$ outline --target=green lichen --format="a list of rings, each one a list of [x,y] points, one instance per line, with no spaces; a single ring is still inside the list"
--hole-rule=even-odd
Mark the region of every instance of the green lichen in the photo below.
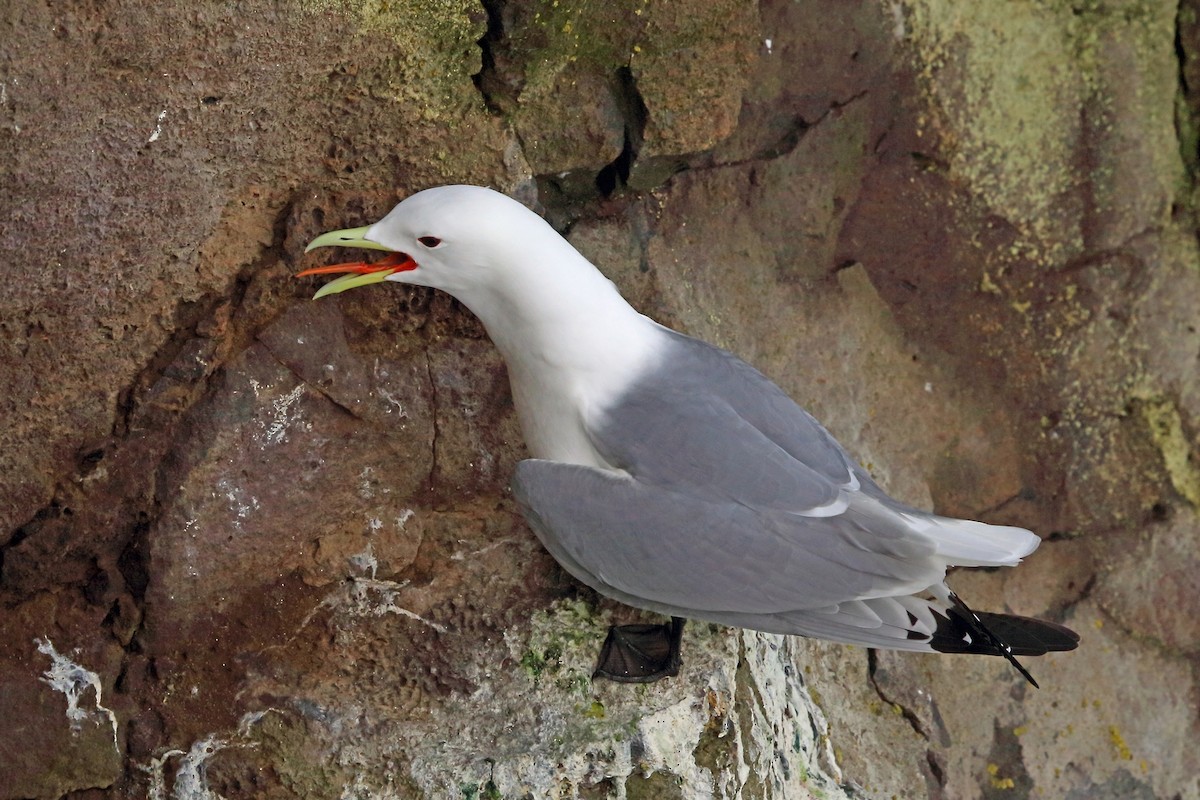
[[[604,625],[597,620],[591,607],[580,601],[566,601],[557,604],[548,611],[535,614],[531,621],[529,638],[517,659],[530,678],[537,682],[548,676],[556,676],[555,685],[566,691],[582,691],[589,682],[590,673],[582,666],[594,659],[604,635]]]
[[[608,73],[618,67],[635,65],[638,59],[669,55],[698,48],[711,49],[714,45],[728,40],[731,28],[744,14],[745,8],[737,2],[689,2],[669,4],[652,4],[647,0],[635,0],[623,3],[597,3],[584,0],[542,0],[516,12],[515,21],[507,43],[524,63],[525,91],[535,93],[547,90],[565,65],[576,63]]]
[[[609,110],[591,121],[590,136],[610,136],[612,124],[621,118],[637,129],[643,100],[646,114],[640,153],[644,161],[653,156],[677,156],[709,146],[730,130],[740,106],[749,56],[757,40],[756,17],[748,5],[737,0],[687,0],[671,3],[652,3],[642,0],[620,3],[599,3],[582,0],[543,0],[528,6],[511,8],[498,62],[508,74],[496,85],[502,97],[493,98],[522,133],[522,138],[541,141],[552,163],[568,163],[561,151],[580,144],[579,138],[568,136],[566,143],[553,141],[563,134],[546,122],[579,117],[578,104],[585,101],[575,92],[577,84],[598,95],[594,102]],[[669,158],[662,164],[640,164],[639,185],[656,185],[679,168]],[[625,79],[633,79],[639,100],[635,100]]]
[[[329,759],[326,749],[331,743],[321,741],[302,721],[290,715],[272,713],[264,716],[252,729],[255,744],[268,758],[284,787],[300,797],[336,797],[344,794],[344,789],[352,783],[353,775]]]
[[[417,111],[426,121],[451,120],[464,105],[482,107],[482,99],[474,88],[471,77],[481,69],[481,52],[477,43],[486,31],[486,20],[477,3],[466,0],[360,0],[354,3],[335,0],[292,0],[303,12],[347,18],[353,23],[352,34],[363,38],[365,43],[391,41],[382,71],[360,74],[359,82],[369,91],[403,103],[407,112]]]
[[[557,672],[561,665],[562,651],[561,646],[557,644],[551,644],[539,652],[532,649],[525,651],[520,660],[520,664],[535,681],[539,681],[546,672],[552,674]]]
[[[1078,137],[1078,111],[1085,94],[1082,75],[1070,55],[1076,48],[1070,22],[1043,5],[982,4],[964,8],[938,0],[908,4],[905,14],[928,107],[918,135],[935,141],[948,157],[950,170],[1037,243],[1071,239],[1053,228],[1055,200],[1072,189],[1072,174],[1068,169]]]
[[[592,684],[590,676],[586,671],[571,670],[570,674],[558,678],[555,682],[556,687],[565,693],[585,698],[590,696]],[[584,715],[588,715],[587,711],[583,711]],[[580,705],[575,707],[579,709]]]
[[[463,800],[503,800],[503,796],[494,781],[490,779],[482,783],[463,783],[459,787]]]
[[[1082,213],[1099,213],[1110,221],[1108,234],[1120,236],[1166,221],[1172,199],[1184,192],[1186,179],[1175,138],[1175,97],[1178,91],[1177,66],[1173,48],[1174,8],[1161,3],[1002,3],[965,5],[948,0],[911,0],[903,5],[902,25],[924,98],[918,133],[944,158],[957,181],[1018,230],[1017,251],[1021,257],[1046,266],[1061,264],[1088,246],[1078,220]],[[1087,170],[1078,169],[1081,156],[1092,162]]]
[[[578,60],[604,69],[626,64],[635,52],[636,42],[644,28],[645,0],[630,4],[597,4],[574,0],[549,0],[536,5],[524,45],[536,50],[541,59],[531,59],[526,63],[528,88],[536,89],[558,67]]]

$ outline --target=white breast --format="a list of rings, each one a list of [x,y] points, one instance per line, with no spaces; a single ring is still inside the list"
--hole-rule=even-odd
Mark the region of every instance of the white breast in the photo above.
[[[525,338],[526,348],[516,349],[497,341],[508,365],[513,398],[530,455],[537,458],[609,469],[613,468],[596,450],[588,433],[589,425],[620,398],[628,386],[654,367],[666,342],[660,328],[647,318],[633,312],[618,319],[597,320],[551,337]],[[538,341],[538,346],[529,348],[530,341]]]

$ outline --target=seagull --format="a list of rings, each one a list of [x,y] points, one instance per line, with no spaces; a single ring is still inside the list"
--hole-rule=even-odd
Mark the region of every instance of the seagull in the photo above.
[[[685,619],[880,648],[922,652],[983,654],[1004,657],[1035,687],[1035,681],[1015,657],[1075,649],[1079,636],[1060,624],[1020,616],[972,611],[945,583],[947,568],[1015,566],[1039,546],[1039,536],[1025,529],[943,517],[890,498],[822,425],[755,368],[722,349],[664,327],[631,307],[607,278],[537,214],[502,193],[474,185],[434,187],[409,196],[376,224],[321,234],[305,250],[331,246],[384,250],[382,259],[306,269],[298,275],[342,274],[319,289],[313,299],[384,281],[430,287],[449,293],[479,317],[507,365],[514,405],[531,458],[518,462],[512,484],[513,495],[542,544],[569,574],[606,597],[672,618],[668,624],[613,625],[602,648],[594,676],[624,682],[649,682],[678,674]]]

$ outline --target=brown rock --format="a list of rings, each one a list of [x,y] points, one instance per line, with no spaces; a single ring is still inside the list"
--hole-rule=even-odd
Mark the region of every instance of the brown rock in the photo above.
[[[114,686],[121,668],[122,652],[114,643],[97,641],[94,634],[104,612],[86,606],[68,593],[45,594],[9,609],[0,618],[0,636],[6,644],[0,652],[0,713],[8,721],[0,738],[0,796],[53,798],[78,790],[110,787],[120,779],[124,769],[126,707],[114,695]]]
[[[6,58],[0,79],[0,251],[10,269],[0,308],[0,713],[0,797],[247,797],[636,795],[805,797],[890,796],[1196,797],[1195,562],[1200,285],[1194,220],[1197,88],[1195,4],[971,5],[940,2],[508,3],[224,6],[11,4],[0,15]],[[484,182],[538,203],[644,312],[747,357],[813,411],[900,498],[944,512],[1030,526],[1049,540],[1019,570],[957,572],[950,581],[976,607],[1053,617],[1081,629],[1081,650],[1031,661],[1043,690],[1029,690],[1001,659],[898,655],[690,624],[683,675],[640,691],[587,678],[606,625],[640,616],[578,587],[542,549],[507,499],[505,484],[523,450],[501,362],[476,320],[446,296],[392,285],[307,303],[314,282],[288,280],[316,232],[372,222],[414,189],[446,182]]]

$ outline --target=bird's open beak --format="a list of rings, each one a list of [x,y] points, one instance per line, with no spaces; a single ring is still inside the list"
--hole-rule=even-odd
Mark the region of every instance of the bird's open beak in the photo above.
[[[298,273],[296,277],[318,274],[349,273],[321,287],[314,295],[316,299],[360,286],[381,282],[392,274],[417,268],[416,262],[406,253],[394,251],[383,245],[364,238],[370,226],[334,231],[320,235],[305,248],[306,253],[316,248],[328,246],[354,247],[387,251],[388,255],[381,260],[373,263],[359,261],[307,269]]]

